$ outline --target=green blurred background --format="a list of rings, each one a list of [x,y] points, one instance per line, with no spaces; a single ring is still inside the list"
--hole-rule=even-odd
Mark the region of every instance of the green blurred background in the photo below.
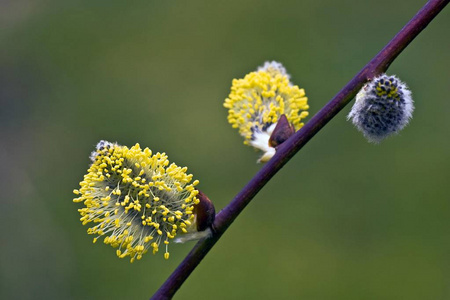
[[[149,254],[134,264],[117,258],[113,249],[101,243],[94,244],[79,221],[78,204],[72,203],[73,193],[89,164],[88,156],[100,138],[131,146],[136,142],[155,151],[166,151],[171,161],[187,166],[220,211],[262,166],[255,163],[258,156],[227,123],[223,101],[228,95],[232,79],[242,77],[267,60],[278,60],[286,66],[294,82],[307,90],[312,116],[389,41],[425,2],[417,0],[341,1],[182,1],[178,0],[142,1],[109,1],[1,0],[0,5],[0,69],[1,247],[0,299],[145,299],[150,297],[195,244],[171,245],[171,260]],[[450,12],[448,7],[431,24],[395,61],[389,71],[408,83],[413,92],[416,108],[412,122],[400,135],[376,145],[369,144],[346,119],[350,104],[297,154],[256,197],[180,289],[175,299],[450,299],[450,178],[449,103],[450,85]]]

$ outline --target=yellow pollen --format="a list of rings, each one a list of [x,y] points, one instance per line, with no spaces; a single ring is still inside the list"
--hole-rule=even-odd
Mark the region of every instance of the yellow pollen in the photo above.
[[[300,89],[297,85],[293,85],[281,64],[273,62],[267,63],[256,71],[248,74],[243,79],[233,79],[232,84],[231,91],[223,106],[228,109],[228,120],[233,128],[238,128],[241,135],[245,138],[244,143],[249,144],[252,140],[255,131],[264,131],[272,124],[277,123],[280,116],[284,113],[289,121],[297,131],[304,125],[300,121],[307,116],[307,111],[308,107],[304,89]]]
[[[185,226],[181,231],[184,220],[189,219],[193,211],[192,200],[198,192],[193,187],[198,184],[198,180],[193,180],[192,175],[186,173],[187,168],[170,163],[165,153],[158,153],[154,154],[146,147],[143,151],[138,144],[130,148],[107,142],[101,140],[93,156],[93,162],[84,178],[80,183],[80,188],[72,191],[77,197],[73,201],[85,205],[79,211],[81,216],[80,220],[83,225],[90,224],[87,232],[96,236],[93,243],[103,236],[103,243],[116,248],[116,255],[121,258],[129,257],[131,262],[141,259],[143,254],[151,248],[154,255],[159,249],[159,245],[162,241],[166,245],[165,258],[170,257],[167,248],[170,239],[174,238],[179,232],[189,232]],[[186,200],[190,205],[185,205]]]

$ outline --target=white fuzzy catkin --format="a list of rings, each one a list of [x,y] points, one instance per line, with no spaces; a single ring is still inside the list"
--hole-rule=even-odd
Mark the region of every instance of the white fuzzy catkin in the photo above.
[[[382,140],[390,135],[397,133],[404,128],[412,117],[414,107],[411,93],[406,84],[401,81],[394,75],[389,76],[384,73],[365,85],[358,93],[354,104],[347,118],[362,132],[369,142],[378,143]]]

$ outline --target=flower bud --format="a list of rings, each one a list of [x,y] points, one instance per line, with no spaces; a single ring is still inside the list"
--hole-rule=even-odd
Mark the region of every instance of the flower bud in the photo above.
[[[203,231],[210,227],[213,223],[215,218],[215,209],[213,204],[211,201],[202,191],[198,190],[197,198],[201,201],[194,207],[195,223],[196,223],[197,231]]]
[[[414,109],[411,93],[407,86],[394,75],[390,76],[383,74],[373,79],[363,87],[356,96],[356,100],[348,116],[357,129],[362,132],[369,142],[378,143],[385,138],[393,134],[397,133],[404,128],[412,117],[412,113]]]

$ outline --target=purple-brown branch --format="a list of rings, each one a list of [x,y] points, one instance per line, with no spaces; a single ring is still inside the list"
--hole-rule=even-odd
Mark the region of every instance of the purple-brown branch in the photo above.
[[[275,155],[253,178],[217,216],[213,225],[215,231],[212,237],[198,242],[186,257],[154,295],[151,299],[171,299],[183,283],[240,213],[269,180],[324,126],[346,105],[354,98],[356,94],[367,81],[385,71],[395,59],[409,44],[437,15],[449,2],[450,0],[430,0],[424,6],[376,56],[329,102],[301,129],[293,135],[285,142],[278,147]]]

